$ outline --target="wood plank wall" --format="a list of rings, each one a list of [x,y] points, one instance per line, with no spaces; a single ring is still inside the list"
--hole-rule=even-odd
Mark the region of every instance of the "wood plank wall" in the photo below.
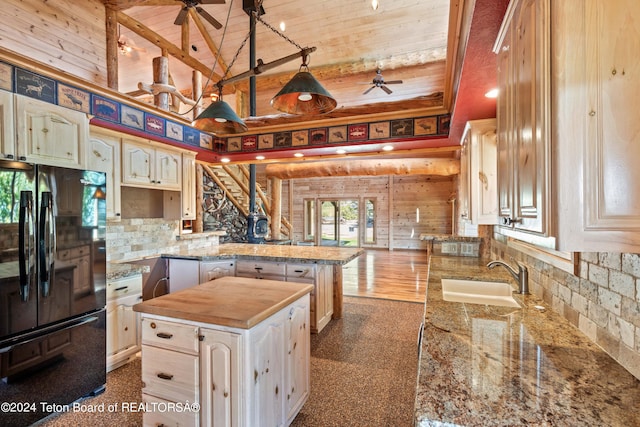
[[[355,177],[329,177],[288,180],[283,181],[283,215],[291,220],[294,228],[293,240],[301,242],[303,227],[303,200],[308,199],[355,199],[361,202],[368,198],[375,199],[377,204],[377,239],[374,245],[362,245],[363,247],[401,249],[426,249],[425,243],[419,240],[419,234],[424,233],[446,234],[451,233],[452,218],[451,211],[451,204],[447,202],[451,194],[455,192],[456,177],[438,178],[421,175],[409,176]],[[418,210],[420,217],[415,217]]]
[[[53,1],[33,0],[3,0],[0,10],[0,43],[1,47],[60,69],[65,72],[101,86],[107,87],[105,20],[105,8],[101,0],[57,0]]]

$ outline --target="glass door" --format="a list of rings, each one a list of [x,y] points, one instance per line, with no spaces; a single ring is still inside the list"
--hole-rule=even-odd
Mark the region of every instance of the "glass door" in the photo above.
[[[359,231],[360,227],[359,220],[359,204],[358,200],[321,200],[321,221],[319,222],[320,230],[319,235],[321,236],[320,245],[325,246],[334,246],[359,247]]]

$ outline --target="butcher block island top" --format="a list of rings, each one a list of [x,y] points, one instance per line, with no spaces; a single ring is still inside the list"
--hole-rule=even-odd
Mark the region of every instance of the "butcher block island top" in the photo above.
[[[251,328],[309,292],[313,289],[313,285],[301,283],[254,279],[238,277],[223,277],[191,288],[154,298],[135,305],[133,309],[138,312],[223,326],[247,329]]]
[[[351,248],[304,246],[227,243],[208,248],[204,248],[196,250],[188,250],[176,253],[165,254],[161,256],[168,258],[180,258],[204,261],[213,261],[221,259],[237,259],[258,260],[280,262],[287,262],[331,264],[337,264],[344,265],[365,252],[360,248]]]

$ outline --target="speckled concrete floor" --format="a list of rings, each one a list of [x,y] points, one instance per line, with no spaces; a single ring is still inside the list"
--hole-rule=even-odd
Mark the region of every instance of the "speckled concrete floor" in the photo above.
[[[366,298],[344,297],[344,315],[342,319],[333,321],[318,335],[311,335],[311,395],[291,425],[295,427],[317,427],[346,426],[353,427],[412,426],[417,375],[418,349],[418,333],[424,317],[424,304]],[[91,405],[120,405],[124,402],[141,402],[140,359],[109,373],[107,377],[107,390],[102,394],[84,402]],[[105,410],[94,413],[67,413],[53,416],[38,424],[38,427],[101,426],[142,426],[142,414],[138,412]]]

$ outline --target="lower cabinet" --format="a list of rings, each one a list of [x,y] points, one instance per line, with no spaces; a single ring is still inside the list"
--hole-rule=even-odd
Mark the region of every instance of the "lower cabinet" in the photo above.
[[[309,396],[310,335],[307,329],[309,324],[309,295],[306,294],[250,329],[244,329],[156,316],[142,313],[142,362],[143,402],[150,402],[143,417],[145,426],[196,426],[255,426],[262,425],[279,426],[291,423]],[[153,408],[178,408],[182,405],[196,403],[199,411],[160,411]]]
[[[106,342],[107,356],[107,372],[129,362],[140,350],[140,315],[133,311],[133,306],[142,301],[142,280],[140,275],[116,280],[110,280],[107,285],[107,336]]]

